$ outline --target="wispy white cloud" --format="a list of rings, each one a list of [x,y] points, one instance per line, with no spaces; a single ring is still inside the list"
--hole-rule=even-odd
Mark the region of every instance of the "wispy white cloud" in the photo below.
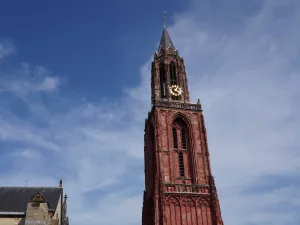
[[[228,33],[223,31],[205,29],[204,23],[197,23],[193,17],[187,18],[177,17],[178,22],[170,30],[185,59],[193,99],[200,98],[204,108],[213,170],[221,197],[221,205],[225,222],[232,224],[295,224],[299,219],[296,208],[289,203],[288,197],[284,197],[286,207],[291,206],[288,214],[293,216],[278,216],[278,211],[284,210],[282,204],[276,201],[282,198],[273,194],[274,203],[268,202],[269,194],[257,190],[247,195],[239,194],[245,189],[269,182],[269,176],[276,176],[279,180],[290,175],[299,176],[300,163],[299,144],[300,133],[299,129],[300,121],[295,114],[299,109],[298,105],[300,78],[300,70],[296,62],[299,58],[300,46],[298,40],[300,36],[300,32],[296,31],[300,19],[299,15],[300,5],[290,2],[278,5],[274,2],[266,1],[260,11],[252,18],[246,21],[242,30],[238,32]],[[284,190],[288,196],[294,193],[287,185]],[[270,192],[277,189],[277,185],[265,188]],[[284,13],[292,7],[296,7],[292,13]],[[276,13],[281,11],[285,18],[278,17]],[[290,179],[294,186],[299,188],[299,184]],[[264,208],[259,207],[265,200]],[[202,40],[196,43],[195,39]]]
[[[47,134],[47,131],[39,129],[33,125],[22,121],[17,121],[11,120],[7,121],[7,120],[12,117],[2,117],[2,119],[0,115],[0,141],[12,142],[15,141],[23,143],[34,143],[35,145],[40,147],[44,149],[55,151],[59,151],[60,147],[57,144],[50,140],[49,136],[51,135]]]
[[[58,76],[53,76],[51,72],[41,66],[32,67],[28,64],[22,63],[19,69],[13,71],[8,74],[6,72],[0,71],[0,92],[9,92],[13,93],[18,96],[23,98],[25,95],[34,93],[39,92],[51,92],[57,90],[60,84],[60,80]]]
[[[2,59],[7,56],[15,52],[15,46],[9,41],[2,41],[0,44],[0,63]]]
[[[273,1],[265,1],[265,5],[251,16],[243,20],[242,29],[228,31],[212,26],[199,19],[196,13],[197,6],[187,14],[175,16],[174,25],[168,28],[172,38],[180,53],[184,57],[193,101],[200,97],[203,106],[210,148],[213,174],[215,175],[225,224],[241,225],[254,224],[297,224],[299,203],[295,200],[299,194],[298,174],[300,157],[299,150],[299,129],[300,121],[297,116],[300,80],[299,76],[300,70],[298,65],[300,45],[298,41],[300,35],[298,31],[300,3],[290,1],[279,5]],[[42,164],[32,165],[35,172],[11,170],[13,175],[8,171],[0,173],[0,184],[23,184],[24,178],[29,180],[29,184],[45,185],[56,184],[59,178],[64,178],[64,186],[70,197],[69,213],[72,224],[82,224],[83,221],[92,224],[116,224],[121,222],[125,224],[137,224],[141,222],[142,193],[144,187],[143,168],[143,132],[144,120],[150,107],[150,64],[148,60],[141,68],[139,86],[131,89],[125,89],[126,97],[120,101],[101,102],[65,100],[68,96],[57,96],[49,100],[56,102],[57,106],[63,108],[63,112],[56,112],[47,107],[47,103],[36,97],[45,92],[50,92],[58,88],[60,79],[41,67],[35,69],[26,64],[12,80],[0,80],[0,85],[10,83],[9,90],[12,95],[21,96],[35,119],[24,121],[16,115],[10,115],[4,110],[0,111],[0,139],[3,144],[17,143],[23,150],[34,146],[35,151],[47,160]],[[270,186],[272,179],[278,180]],[[17,89],[11,86],[17,83]],[[284,13],[292,8],[292,12]],[[25,154],[20,150],[19,155]]]
[[[38,152],[32,149],[27,148],[23,149],[21,149],[23,148],[19,149],[14,153],[11,154],[12,157],[20,157],[25,159],[34,160],[39,159],[40,155]]]

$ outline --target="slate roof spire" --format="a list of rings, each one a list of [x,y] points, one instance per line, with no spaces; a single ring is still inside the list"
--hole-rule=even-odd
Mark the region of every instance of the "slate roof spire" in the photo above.
[[[172,41],[167,30],[165,26],[164,25],[163,31],[160,42],[159,48],[162,48],[166,50],[166,49],[171,48],[175,50],[175,46],[174,46]]]
[[[163,31],[160,42],[159,49],[162,48],[165,50],[169,48],[171,48],[175,50],[175,46],[174,46],[169,34],[166,27],[166,12],[162,13],[164,14],[164,26]]]

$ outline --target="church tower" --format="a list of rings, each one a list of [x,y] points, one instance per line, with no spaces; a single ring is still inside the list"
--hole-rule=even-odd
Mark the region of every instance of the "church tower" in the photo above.
[[[148,113],[148,117],[145,121],[144,148],[145,188],[143,200],[142,221],[142,225],[223,225],[218,197],[214,179],[211,170],[205,125],[201,105],[199,101],[195,104],[190,102],[188,83],[183,58],[181,58],[172,41],[165,26],[164,27],[158,51],[154,55],[154,61],[152,62],[151,83],[151,88],[152,110]]]

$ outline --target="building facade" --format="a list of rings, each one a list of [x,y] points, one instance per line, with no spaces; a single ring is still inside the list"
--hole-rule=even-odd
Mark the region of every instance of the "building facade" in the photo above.
[[[59,187],[0,187],[0,225],[69,225],[69,221],[67,215],[67,195],[63,196],[63,192],[62,181],[60,181]]]
[[[190,102],[188,82],[185,70],[184,61],[174,46],[166,28],[164,27],[158,51],[154,55],[154,61],[152,62],[151,81],[151,88],[152,110],[148,113],[148,117],[145,121],[144,148],[145,188],[143,200],[142,221],[142,225],[223,225],[218,197],[214,179],[211,170],[208,147],[204,118],[201,105],[199,99],[196,105]]]

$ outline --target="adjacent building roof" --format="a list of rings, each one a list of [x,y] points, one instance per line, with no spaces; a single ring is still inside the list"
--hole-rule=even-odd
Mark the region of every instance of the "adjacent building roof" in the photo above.
[[[166,49],[171,48],[175,50],[175,46],[174,46],[169,34],[165,26],[164,25],[163,31],[160,42],[159,49],[162,48],[166,50]]]
[[[39,193],[41,193],[49,204],[49,209],[55,210],[58,204],[58,202],[62,192],[62,188],[56,187],[0,187],[0,212],[24,212],[26,211],[27,203],[30,199]]]

